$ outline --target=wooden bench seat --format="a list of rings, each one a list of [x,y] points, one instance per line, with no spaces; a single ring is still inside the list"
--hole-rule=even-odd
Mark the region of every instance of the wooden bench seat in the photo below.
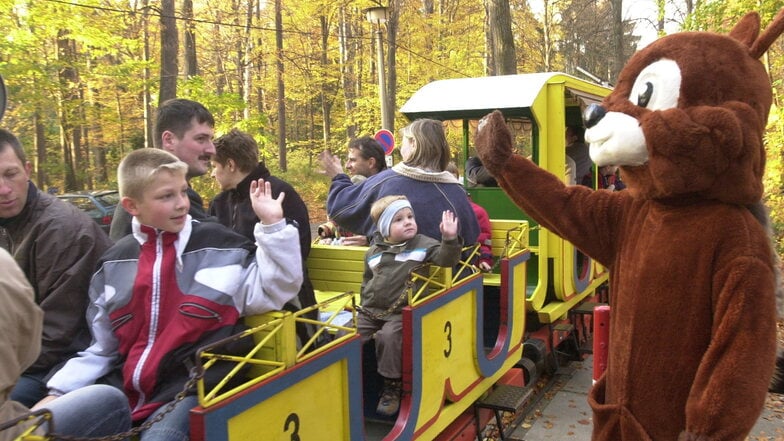
[[[364,260],[367,247],[349,246],[340,246],[313,244],[306,263],[308,270],[309,277],[314,287],[317,302],[321,303],[329,299],[346,292],[354,292],[355,303],[359,304],[360,296],[360,290],[363,278],[364,268]]]

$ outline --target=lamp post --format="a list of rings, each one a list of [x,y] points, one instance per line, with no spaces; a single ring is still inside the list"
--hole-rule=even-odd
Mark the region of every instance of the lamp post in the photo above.
[[[376,25],[377,51],[377,63],[378,71],[379,91],[381,110],[381,124],[383,129],[391,130],[392,129],[387,110],[387,98],[385,78],[384,56],[383,49],[383,38],[382,25],[387,21],[387,7],[383,6],[375,6],[365,10],[367,20]]]

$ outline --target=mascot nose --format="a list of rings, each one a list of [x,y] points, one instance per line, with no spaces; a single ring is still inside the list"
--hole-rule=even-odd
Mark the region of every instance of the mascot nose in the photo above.
[[[586,128],[590,128],[597,124],[607,113],[605,109],[601,105],[594,103],[588,105],[583,113],[583,117],[584,123]]]

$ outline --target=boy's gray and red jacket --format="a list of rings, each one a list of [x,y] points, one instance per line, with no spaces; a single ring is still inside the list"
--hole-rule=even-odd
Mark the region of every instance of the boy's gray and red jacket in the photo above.
[[[144,419],[179,392],[187,380],[188,372],[183,363],[214,333],[233,328],[240,317],[279,309],[296,295],[302,282],[302,272],[297,229],[284,221],[268,226],[257,225],[255,233],[258,248],[244,237],[217,223],[190,221],[174,240],[174,247],[164,247],[164,240],[169,233],[159,234],[147,227],[141,227],[134,217],[133,224],[134,234],[125,237],[106,253],[91,283],[88,317],[93,335],[92,345],[67,363],[47,384],[52,392],[68,392],[93,383],[111,372],[118,362],[122,362],[123,387],[130,401],[134,421]],[[153,247],[153,253],[141,252],[143,247]]]

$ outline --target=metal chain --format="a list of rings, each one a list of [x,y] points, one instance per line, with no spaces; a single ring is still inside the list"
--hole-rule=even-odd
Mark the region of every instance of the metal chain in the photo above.
[[[510,233],[512,230],[507,231],[504,247],[502,251],[499,255],[499,258],[495,260],[494,264],[490,271],[491,272],[495,272],[500,266],[501,261],[504,257],[508,257],[507,254],[510,248],[511,243],[514,242],[510,238]],[[542,228],[538,225],[531,227],[529,227],[529,231],[538,230]],[[515,227],[516,229],[520,227]]]
[[[413,278],[413,274],[424,268],[428,267],[430,263],[424,263],[413,268],[409,271],[409,275],[404,288],[400,295],[392,305],[384,311],[380,313],[375,313],[359,305],[356,307],[358,312],[368,316],[375,320],[381,320],[394,313],[397,308],[406,300],[409,290],[414,288],[415,282]]]
[[[140,434],[162,420],[166,415],[172,412],[178,403],[185,399],[188,395],[188,391],[195,386],[198,381],[205,375],[201,366],[195,366],[191,369],[189,378],[182,390],[175,395],[174,400],[170,402],[165,406],[163,411],[140,425],[128,431],[103,437],[79,437],[59,434],[55,433],[47,434],[48,439],[56,440],[75,441],[121,441]]]

